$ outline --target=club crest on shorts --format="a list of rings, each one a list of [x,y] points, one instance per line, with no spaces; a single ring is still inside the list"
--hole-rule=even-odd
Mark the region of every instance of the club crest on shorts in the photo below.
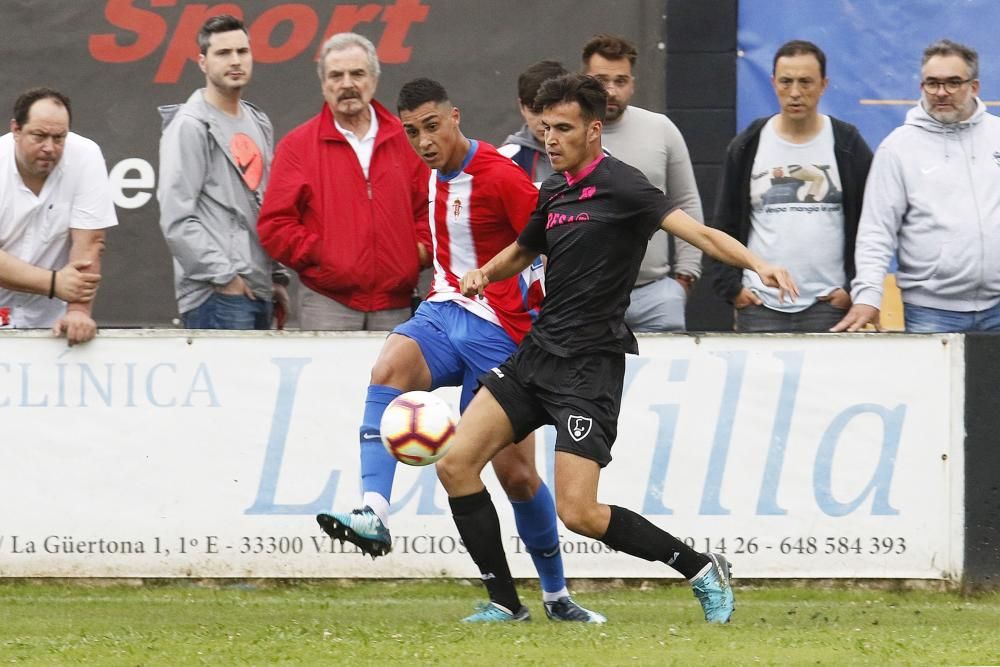
[[[569,433],[573,440],[579,442],[590,433],[592,426],[592,419],[588,417],[575,415],[569,415],[567,422]]]

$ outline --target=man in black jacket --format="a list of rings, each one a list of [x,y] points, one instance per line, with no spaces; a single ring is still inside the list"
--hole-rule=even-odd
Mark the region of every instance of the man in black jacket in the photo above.
[[[813,332],[830,330],[851,306],[848,286],[854,274],[854,247],[865,182],[872,158],[871,151],[855,126],[818,112],[818,104],[827,86],[825,54],[813,43],[793,40],[780,47],[774,57],[772,83],[781,109],[777,115],[756,120],[731,142],[727,150],[713,226],[738,239],[766,261],[784,265],[798,281],[799,297],[781,301],[777,291],[764,285],[755,274],[713,261],[708,266],[715,292],[735,306],[735,330],[749,332]]]

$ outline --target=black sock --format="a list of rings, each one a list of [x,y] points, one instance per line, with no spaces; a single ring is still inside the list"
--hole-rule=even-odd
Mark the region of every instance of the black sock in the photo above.
[[[454,521],[462,540],[481,573],[481,577],[492,601],[507,608],[513,613],[517,613],[521,606],[504,552],[498,516],[487,489],[477,493],[449,499]]]
[[[708,558],[633,511],[618,506],[610,505],[611,516],[608,528],[602,540],[607,545],[613,549],[650,561],[662,561],[676,570],[689,579],[697,575],[709,562]]]

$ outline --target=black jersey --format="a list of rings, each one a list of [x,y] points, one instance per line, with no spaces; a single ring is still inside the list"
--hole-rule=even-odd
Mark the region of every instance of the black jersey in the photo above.
[[[524,247],[547,255],[546,276],[546,295],[540,316],[529,335],[539,346],[553,354],[566,357],[581,353],[604,351],[638,353],[637,341],[623,320],[649,238],[659,227],[661,220],[675,208],[664,194],[650,183],[640,171],[612,157],[604,156],[589,173],[570,183],[564,174],[553,174],[542,184],[537,208],[517,240]]]

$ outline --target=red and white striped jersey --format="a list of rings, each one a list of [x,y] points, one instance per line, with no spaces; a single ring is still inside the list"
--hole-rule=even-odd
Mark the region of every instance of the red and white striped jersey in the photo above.
[[[538,201],[538,191],[521,168],[486,142],[473,141],[464,163],[454,172],[445,175],[436,170],[431,173],[429,215],[434,248],[434,280],[427,300],[433,302],[454,301],[473,314],[503,327],[515,342],[520,342],[529,330],[541,301],[543,286],[540,259],[519,275],[507,280],[488,284],[483,299],[470,299],[461,295],[458,282],[466,272],[482,266],[516,239],[526,224]]]

